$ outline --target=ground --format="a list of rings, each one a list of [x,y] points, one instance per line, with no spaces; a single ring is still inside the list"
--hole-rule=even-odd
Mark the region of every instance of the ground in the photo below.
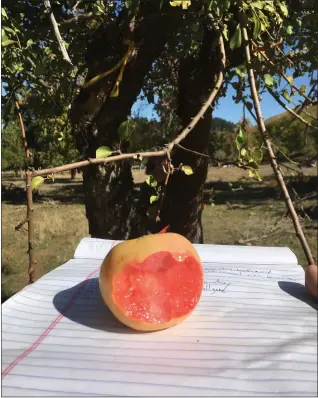
[[[271,169],[268,165],[261,166],[262,183],[249,179],[246,171],[234,168],[209,168],[205,198],[206,207],[203,213],[204,239],[205,243],[222,244],[237,244],[269,246],[287,246],[295,253],[301,265],[306,265],[306,260],[290,219],[286,215],[286,209],[282,196],[272,175]],[[37,278],[42,272],[46,273],[71,258],[81,238],[88,236],[88,229],[83,202],[83,194],[80,174],[75,180],[70,180],[70,174],[66,174],[57,176],[54,182],[46,181],[40,189],[39,195],[35,195],[34,213],[35,217],[35,254],[37,262]],[[2,301],[24,287],[28,281],[27,271],[28,267],[26,224],[17,232],[14,227],[26,217],[24,181],[12,173],[2,173]],[[315,199],[309,199],[296,205],[310,246],[315,257],[317,251],[317,205]],[[309,180],[292,184],[302,198],[315,192],[317,185],[316,168],[303,169]],[[144,171],[134,171],[136,190],[145,179]],[[291,178],[291,173],[284,169],[287,176]],[[305,209],[308,216],[303,215]]]

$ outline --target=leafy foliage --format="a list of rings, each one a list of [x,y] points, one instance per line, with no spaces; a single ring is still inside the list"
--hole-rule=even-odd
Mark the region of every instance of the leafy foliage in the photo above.
[[[24,168],[26,164],[26,157],[21,136],[20,130],[17,122],[13,121],[5,125],[5,126],[2,130],[1,140],[2,158],[2,166],[1,164],[3,170],[18,170]]]
[[[294,103],[296,94],[306,95],[317,81],[318,55],[316,49],[317,25],[314,0],[232,0],[161,1],[151,4],[144,0],[112,1],[99,0],[92,2],[69,0],[52,2],[52,9],[74,67],[68,64],[63,58],[49,19],[42,2],[4,0],[2,4],[2,76],[6,91],[3,97],[4,147],[3,166],[10,167],[24,163],[22,147],[14,153],[13,148],[19,146],[17,130],[13,129],[12,121],[16,119],[14,100],[20,101],[27,132],[28,143],[32,151],[32,162],[35,167],[55,166],[78,159],[69,119],[70,110],[81,89],[89,92],[108,76],[113,76],[113,84],[108,94],[110,98],[115,99],[121,96],[121,84],[126,75],[127,65],[138,56],[138,44],[134,39],[134,31],[147,18],[159,19],[172,10],[171,16],[180,16],[181,22],[162,52],[153,62],[144,81],[141,95],[154,105],[161,122],[138,117],[124,119],[119,128],[120,145],[132,151],[161,147],[177,134],[182,126],[176,115],[178,92],[178,67],[185,56],[195,59],[199,56],[204,31],[211,28],[206,16],[210,13],[221,29],[225,40],[228,63],[225,73],[225,84],[221,95],[226,95],[226,89],[231,84],[235,91],[234,100],[237,104],[244,102],[247,109],[252,110],[251,99],[248,90],[246,67],[243,54],[242,25],[246,26],[252,39],[253,63],[260,95],[269,88],[275,91],[286,103]],[[259,153],[260,141],[247,143],[241,130],[236,136],[233,126],[215,119],[208,153],[212,156],[242,161],[245,165],[261,161]],[[314,133],[303,128],[298,120],[270,127],[269,132],[283,153],[289,155],[303,150],[310,151],[310,145],[316,144]],[[87,60],[96,50],[95,46],[105,46],[97,40],[103,29],[108,29],[109,51],[105,59],[96,60],[95,73],[87,75]],[[295,78],[309,75],[311,87],[296,87]],[[118,43],[118,29],[123,33]],[[14,138],[11,145],[8,137]]]

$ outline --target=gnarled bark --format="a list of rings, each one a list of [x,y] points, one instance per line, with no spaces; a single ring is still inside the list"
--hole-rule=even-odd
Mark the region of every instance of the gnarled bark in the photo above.
[[[82,90],[74,104],[71,118],[78,149],[82,152],[83,157],[95,157],[96,149],[104,144],[115,149],[119,149],[119,141],[118,128],[130,113],[132,106],[141,90],[144,78],[151,68],[154,61],[159,57],[171,35],[177,30],[180,22],[180,15],[171,7],[164,17],[142,19],[134,28],[133,37],[135,44],[135,50],[124,71],[123,79],[120,84],[120,92],[118,97],[109,98],[117,73],[103,79],[95,85]],[[135,211],[132,198],[133,182],[131,171],[131,164],[128,160],[102,166],[89,166],[83,170],[86,213],[89,223],[89,231],[92,237],[115,239],[126,239],[140,235],[140,228],[138,216]],[[88,75],[89,79],[113,66],[124,55],[123,32],[127,32],[127,23],[124,15],[119,24],[102,28],[97,36],[91,44],[87,59],[89,71]],[[145,16],[153,11],[154,3],[145,1],[141,3],[141,13]],[[117,56],[113,53],[122,47],[123,52]]]
[[[193,168],[194,174],[189,176],[180,171],[175,172],[170,178],[161,214],[161,221],[158,226],[159,229],[170,223],[170,231],[180,233],[194,243],[203,243],[203,232],[201,220],[203,203],[203,188],[207,177],[208,159],[177,148],[172,157],[174,167],[178,167],[182,163]],[[184,126],[189,122],[190,118],[195,116],[206,100],[213,87],[215,79],[220,69],[218,50],[213,48],[213,42],[216,34],[212,31],[206,30],[199,56],[195,58],[190,56],[181,61],[178,76],[178,84],[179,88],[177,112]],[[212,117],[212,111],[205,114],[204,118],[200,120],[194,129],[182,143],[182,146],[201,153],[206,153],[210,137]]]

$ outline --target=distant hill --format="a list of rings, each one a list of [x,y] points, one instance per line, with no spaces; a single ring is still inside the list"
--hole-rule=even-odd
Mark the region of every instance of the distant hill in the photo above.
[[[285,111],[281,113],[273,116],[265,120],[265,125],[268,126],[282,119],[287,117],[292,119],[296,118],[287,111]],[[318,118],[318,104],[314,104],[316,105],[311,105],[306,107],[305,110],[306,113],[315,117]],[[247,128],[247,131],[251,133],[255,132],[257,129],[257,125],[254,125],[254,126]],[[303,112],[301,112],[300,116],[304,116],[305,119],[307,115]]]

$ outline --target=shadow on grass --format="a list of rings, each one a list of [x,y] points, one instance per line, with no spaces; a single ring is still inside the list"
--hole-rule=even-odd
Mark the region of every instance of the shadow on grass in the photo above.
[[[273,176],[266,176],[260,184],[253,181],[238,181],[228,182],[218,181],[206,183],[204,189],[204,204],[210,204],[213,194],[213,202],[217,205],[222,205],[228,203],[235,203],[239,204],[243,203],[249,206],[256,206],[268,201],[276,200],[283,201],[283,197],[275,181]],[[56,179],[54,183],[58,184],[55,188],[53,183],[48,183],[53,188],[50,190],[41,190],[34,193],[34,203],[43,203],[52,201],[64,204],[84,204],[84,193],[81,180],[61,179]],[[24,187],[16,187],[11,185],[11,187],[2,186],[2,202],[8,204],[19,205],[26,204],[26,193]],[[290,183],[300,196],[303,196],[317,190],[318,180],[318,176],[310,176],[307,181]],[[138,198],[142,182],[134,185],[134,199]],[[317,219],[317,210],[314,210],[310,218]]]

